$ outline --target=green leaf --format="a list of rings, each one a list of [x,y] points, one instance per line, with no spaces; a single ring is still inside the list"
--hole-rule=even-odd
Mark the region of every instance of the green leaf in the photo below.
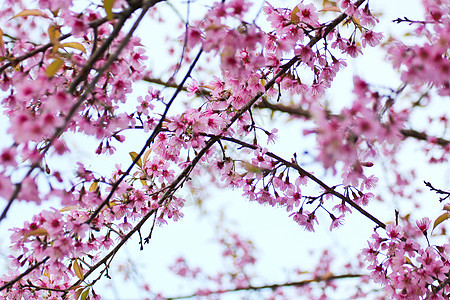
[[[433,230],[441,223],[447,219],[450,218],[450,214],[449,212],[445,212],[445,213],[441,215],[436,219],[434,223],[433,227],[432,231]]]
[[[58,58],[59,59],[55,59],[50,65],[48,65],[45,71],[45,74],[49,77],[53,77],[59,69],[60,69],[64,66],[64,62],[63,60]]]
[[[80,300],[86,300],[89,294],[90,288],[87,288],[81,295],[81,296]]]
[[[24,9],[24,10],[17,14],[10,19],[13,19],[19,17],[37,16],[42,16],[47,17],[43,12],[37,9]]]
[[[129,153],[133,161],[136,161],[134,160],[138,157],[138,153],[134,152],[131,152]],[[141,168],[142,168],[142,164],[143,166],[142,161],[140,157],[139,160],[135,163]]]
[[[97,191],[99,185],[98,181],[96,181],[92,183],[89,189],[89,192],[93,192]]]
[[[77,259],[76,258],[73,264],[73,267],[75,275],[81,280],[85,279],[84,278],[84,275],[82,270],[79,264],[78,263]]]
[[[86,53],[86,49],[85,48],[81,43],[75,42],[69,42],[61,44],[62,47],[67,47],[79,50],[83,52],[84,53]]]
[[[33,230],[25,234],[24,237],[27,238],[31,236],[37,236],[44,235],[48,235],[48,231],[47,233],[46,229],[42,228],[38,228],[38,229]]]
[[[243,168],[249,172],[256,173],[254,174],[259,174],[263,172],[263,169],[259,168],[261,167],[255,166],[253,165],[244,161],[241,161]]]
[[[112,10],[115,0],[104,0],[103,2],[103,6],[105,10],[107,17],[108,20],[113,20],[113,15]]]

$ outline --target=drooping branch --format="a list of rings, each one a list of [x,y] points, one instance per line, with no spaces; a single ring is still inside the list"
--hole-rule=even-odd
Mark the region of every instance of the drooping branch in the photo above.
[[[256,106],[255,107],[263,109],[269,109],[273,111],[277,111],[287,113],[292,116],[302,117],[308,119],[312,117],[310,112],[299,107],[289,106],[290,105],[276,104],[270,103],[267,99]],[[450,144],[450,141],[442,138],[438,138],[430,136],[428,134],[411,129],[401,129],[400,132],[405,138],[409,137],[425,141],[429,141],[434,139],[439,146],[445,147]]]
[[[368,218],[380,227],[384,229],[386,228],[386,224],[382,222],[377,218],[368,212],[348,197],[338,192],[333,188],[329,186],[311,173],[302,168],[297,162],[288,161],[277,155],[271,152],[267,152],[264,154],[276,160],[286,166],[294,169],[298,171],[301,176],[306,176],[324,189],[327,193],[332,194],[351,206],[359,212]],[[246,148],[253,149],[257,149],[258,147],[252,144],[247,143],[242,141],[235,138],[227,137],[222,137],[221,140],[232,142]]]
[[[289,106],[290,105],[276,104],[270,103],[267,99],[256,106],[255,107],[263,109],[269,109],[275,111],[286,113],[293,116],[302,117],[308,119],[312,117],[310,112],[299,107]],[[439,146],[445,147],[450,144],[450,141],[442,138],[434,137],[428,135],[428,134],[411,129],[401,129],[400,132],[405,138],[409,137],[425,141],[429,141],[434,139]]]

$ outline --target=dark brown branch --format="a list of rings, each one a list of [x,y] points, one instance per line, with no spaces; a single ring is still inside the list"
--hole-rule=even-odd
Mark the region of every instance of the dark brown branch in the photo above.
[[[167,87],[174,88],[178,88],[179,86],[179,85],[173,82],[167,82],[162,80],[158,78],[146,77],[144,77],[143,80],[150,83],[153,83]],[[187,90],[187,88],[183,86],[181,90],[186,92]]]
[[[303,117],[307,119],[309,119],[312,117],[309,111],[305,110],[300,107],[290,106],[289,105],[277,104],[270,103],[267,99],[263,99],[263,101],[254,106],[257,108],[262,109],[266,108],[271,110],[274,111],[278,111],[282,112],[287,113],[293,116]]]
[[[443,197],[441,197],[439,201],[442,202],[449,198],[450,198],[450,191],[446,191],[439,189],[435,188],[430,182],[424,181],[425,185],[430,188],[431,191],[433,191],[437,194],[442,195],[446,195]]]
[[[269,109],[273,111],[277,111],[290,114],[290,115],[295,116],[302,117],[308,119],[312,117],[309,111],[298,107],[280,104],[273,104],[266,100],[255,106],[255,107],[263,109],[265,108]],[[450,144],[450,141],[442,138],[435,138],[430,136],[423,132],[419,132],[415,130],[411,129],[403,129],[399,132],[405,137],[411,137],[419,140],[428,141],[431,139],[435,139],[437,144],[443,147],[445,147]]]
[[[243,291],[254,291],[266,289],[270,289],[274,291],[279,288],[288,287],[300,287],[305,286],[309,284],[314,283],[326,282],[339,279],[358,278],[366,275],[362,274],[345,274],[341,275],[333,275],[316,278],[312,279],[293,282],[289,282],[280,284],[276,284],[257,286],[248,286],[239,288],[224,290],[211,291],[207,296],[212,295],[217,295],[234,292]],[[195,294],[190,295],[182,296],[175,297],[165,298],[167,300],[186,299],[196,297],[200,295]]]
[[[425,133],[423,132],[419,132],[415,130],[409,129],[402,129],[401,132],[405,137],[412,137],[418,139],[418,140],[429,141],[432,139],[435,139],[437,144],[443,147],[445,147],[450,144],[450,141],[446,140],[447,139],[431,137]]]
[[[406,17],[402,18],[398,18],[391,21],[398,24],[404,22],[408,22],[409,24],[410,25],[414,23],[425,25],[428,24],[434,24],[435,22],[430,21],[426,21],[412,20]]]
[[[450,285],[450,275],[447,279],[440,283],[439,286],[435,287],[432,292],[432,294],[427,296],[426,299],[428,299],[432,296],[430,295],[436,295],[438,293],[448,285]],[[449,273],[446,274],[449,275]]]
[[[255,108],[262,109],[269,109],[273,111],[277,111],[289,114],[289,115],[309,119],[312,117],[310,112],[300,107],[289,105],[271,103],[271,102],[264,98],[262,98],[262,101],[254,106]],[[435,143],[440,146],[445,147],[450,144],[450,141],[443,138],[437,138],[429,136],[428,134],[411,129],[403,129],[399,131],[405,138],[409,137],[414,138],[419,140],[428,141],[431,139],[435,139]],[[144,80],[150,83],[153,83],[167,87],[175,88],[177,85],[174,83],[169,83],[157,78],[144,77]],[[201,96],[210,95],[210,92],[206,90],[200,90],[196,95]],[[188,91],[185,87],[182,91]]]
[[[172,81],[171,82],[165,81],[162,80],[158,78],[148,77],[144,77],[143,80],[147,82],[157,84],[166,87],[173,88],[177,88],[178,86],[177,84]],[[196,92],[197,96],[205,96],[210,97],[211,95],[211,93],[206,89],[200,89]],[[188,91],[186,87],[184,87],[183,86],[182,91],[186,92]]]
[[[44,258],[44,259],[30,267],[25,271],[13,279],[6,283],[2,286],[0,287],[0,291],[1,291],[10,287],[11,287],[17,282],[30,273],[38,267],[46,262],[49,258],[49,257]]]
[[[7,69],[8,67],[12,67],[16,65],[22,61],[35,55],[36,54],[47,51],[50,47],[54,46],[52,42],[46,44],[36,48],[27,53],[23,55],[18,57],[10,58],[10,62],[9,62],[4,65],[0,67],[0,73]],[[107,17],[99,19],[90,22],[88,26],[91,28],[95,28],[109,21]],[[122,15],[127,15],[131,12],[135,11],[137,8],[130,6],[123,11],[119,13],[115,13],[114,16],[115,19],[120,19]],[[70,33],[62,36],[57,40],[62,41],[72,36]]]
[[[322,181],[316,177],[312,174],[301,167],[296,163],[288,161],[275,154],[270,152],[266,152],[265,155],[275,159],[280,162],[284,165],[294,169],[298,171],[300,175],[305,176],[309,178],[319,185],[330,194],[334,195],[347,203],[362,214],[371,220],[380,227],[384,229],[386,228],[386,224],[382,222],[374,216],[365,210],[348,197],[343,195],[327,185]],[[244,147],[257,150],[258,146],[244,142],[235,138],[227,137],[221,137],[221,140],[232,142]]]

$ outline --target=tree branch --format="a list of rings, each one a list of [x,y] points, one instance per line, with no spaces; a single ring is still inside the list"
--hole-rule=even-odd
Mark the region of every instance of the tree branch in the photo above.
[[[218,290],[209,292],[206,296],[214,295],[218,295],[228,293],[242,291],[254,291],[266,289],[270,289],[274,291],[279,288],[286,287],[301,287],[313,283],[327,282],[329,281],[341,279],[358,278],[366,275],[361,274],[353,274],[349,273],[351,274],[335,275],[325,276],[312,279],[293,282],[288,282],[280,284],[276,284],[256,286],[248,286],[239,288],[224,290]],[[165,298],[167,300],[186,299],[196,297],[202,295],[194,294],[189,295],[181,296]]]
[[[312,117],[311,113],[303,108],[290,105],[278,104],[272,103],[266,99],[262,97],[262,101],[254,106],[255,108],[262,109],[267,109],[284,113],[286,113],[292,116],[301,117],[307,119],[311,119]],[[414,138],[418,140],[429,141],[434,139],[436,144],[442,147],[445,147],[450,144],[450,141],[443,138],[435,137],[430,136],[424,132],[420,132],[413,129],[401,129],[400,132],[405,138]],[[170,83],[162,80],[158,78],[146,77],[145,76],[144,81],[172,88],[176,88],[178,86],[174,83]],[[208,96],[212,94],[206,89],[202,89],[196,93],[199,96]],[[187,89],[183,87],[183,91],[187,91]]]
[[[0,287],[0,291],[1,291],[10,287],[13,285],[25,276],[32,272],[34,270],[38,267],[46,262],[49,258],[50,257],[45,257],[44,259],[30,267],[25,271],[18,276],[6,283],[2,286]]]
[[[334,195],[342,200],[347,203],[362,214],[371,220],[380,227],[384,229],[386,228],[386,224],[382,222],[374,216],[365,210],[348,197],[345,196],[338,192],[334,189],[330,187],[311,173],[307,171],[298,165],[298,163],[290,162],[271,152],[266,152],[265,155],[275,159],[280,162],[284,165],[292,168],[297,170],[300,174],[309,178],[320,186],[324,189],[330,194]],[[235,138],[227,137],[221,137],[221,140],[232,142],[244,147],[257,150],[258,146],[244,142]]]

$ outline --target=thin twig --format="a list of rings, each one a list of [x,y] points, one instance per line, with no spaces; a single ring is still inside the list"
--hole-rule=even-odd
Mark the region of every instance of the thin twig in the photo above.
[[[45,257],[44,259],[30,267],[25,271],[13,279],[6,283],[2,286],[0,287],[0,291],[10,287],[20,280],[25,276],[32,272],[34,270],[38,267],[46,262],[49,258],[50,257]]]

